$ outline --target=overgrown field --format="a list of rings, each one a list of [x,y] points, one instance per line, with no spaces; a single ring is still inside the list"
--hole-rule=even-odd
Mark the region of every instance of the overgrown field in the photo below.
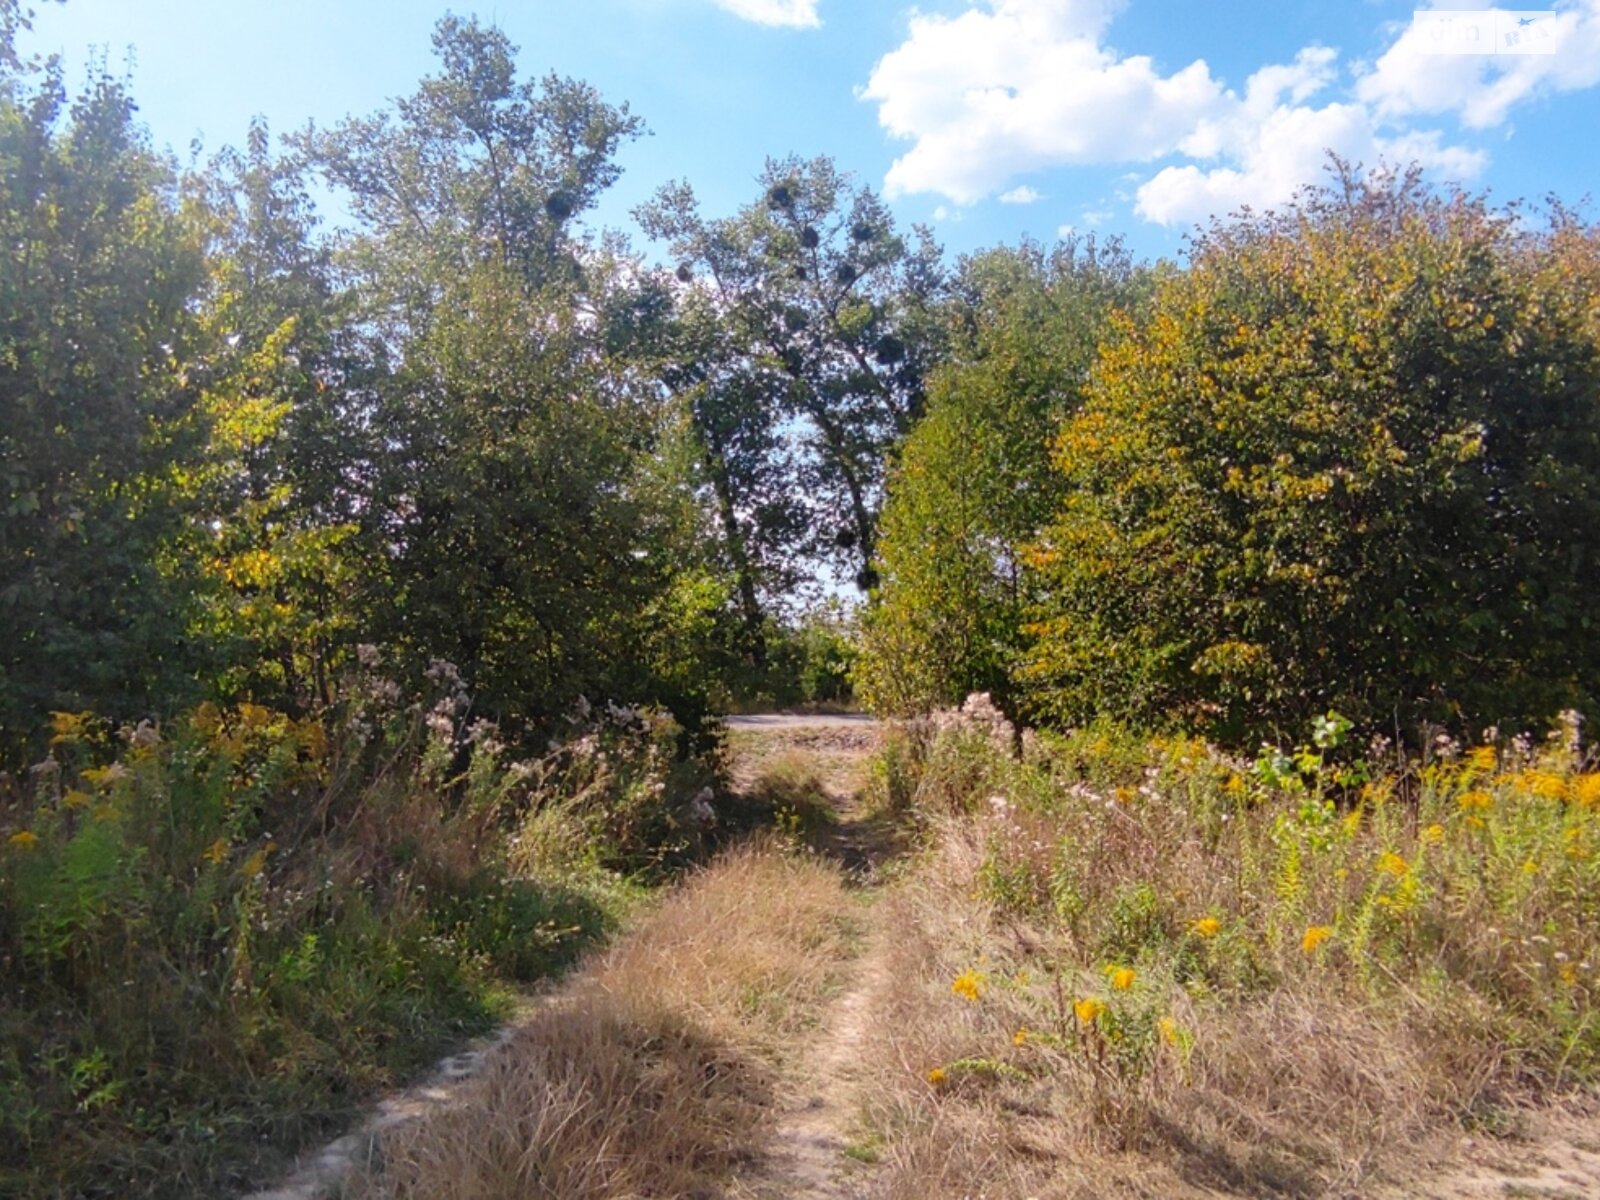
[[[1575,713],[1545,739],[1488,732],[1475,746],[1438,739],[1422,761],[1401,759],[1382,743],[1354,750],[1337,715],[1320,720],[1304,747],[1244,761],[1190,738],[1142,737],[1109,726],[1022,740],[982,701],[909,728],[880,761],[879,796],[928,830],[927,851],[890,902],[895,958],[877,1002],[860,1150],[886,1161],[885,1196],[1034,1195],[1342,1194],[1400,1182],[1445,1134],[1511,1131],[1519,1104],[1572,1098],[1600,1072],[1600,773],[1582,747]]]
[[[323,719],[297,720],[258,706],[203,707],[178,721],[114,731],[88,714],[58,713],[50,754],[0,799],[0,887],[0,1194],[108,1197],[215,1195],[269,1181],[295,1146],[347,1122],[355,1109],[465,1035],[488,1027],[507,1011],[518,987],[551,976],[618,920],[647,880],[693,858],[701,841],[704,769],[675,759],[676,727],[666,717],[621,711],[580,724],[544,757],[514,761],[490,724],[468,722],[469,700],[441,667],[442,694],[431,708],[397,705],[393,687],[369,677],[362,698]]]

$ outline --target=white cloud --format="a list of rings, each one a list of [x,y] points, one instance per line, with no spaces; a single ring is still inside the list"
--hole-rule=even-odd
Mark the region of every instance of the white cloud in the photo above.
[[[1109,0],[989,0],[955,17],[913,14],[906,42],[879,60],[861,96],[878,104],[879,123],[894,137],[913,140],[913,146],[891,166],[885,184],[889,196],[935,191],[962,205],[997,191],[1010,177],[1040,166],[1150,160],[1170,152],[1222,97],[1224,91],[1201,60],[1172,75],[1162,75],[1147,56],[1121,57],[1098,44],[1114,9]]]
[[[1319,109],[1300,106],[1277,107],[1258,123],[1244,127],[1238,140],[1229,146],[1226,157],[1237,165],[1203,169],[1192,164],[1166,167],[1137,190],[1136,211],[1147,219],[1163,225],[1195,223],[1248,206],[1259,210],[1284,203],[1303,187],[1324,177],[1330,151],[1358,164],[1417,162],[1451,179],[1466,180],[1478,174],[1487,162],[1483,153],[1444,145],[1436,132],[1415,133],[1396,138],[1379,137],[1367,109],[1356,104],[1331,104]]]
[[[1488,157],[1415,122],[1432,114],[1455,113],[1471,128],[1500,123],[1513,106],[1538,95],[1600,84],[1600,0],[1558,0],[1561,45],[1555,56],[1426,57],[1412,30],[1400,31],[1377,63],[1347,70],[1332,47],[1307,46],[1289,63],[1263,65],[1236,91],[1217,79],[1202,59],[1168,72],[1147,57],[1121,54],[1105,43],[1118,0],[974,0],[959,16],[913,13],[905,40],[877,63],[860,95],[877,106],[879,123],[891,136],[911,143],[886,174],[887,194],[935,193],[960,206],[998,193],[1006,203],[1037,194],[1028,186],[1004,190],[1017,176],[1059,166],[1171,162],[1135,173],[1134,208],[1144,218],[1171,226],[1246,206],[1262,208],[1285,202],[1306,184],[1324,179],[1329,151],[1365,165],[1417,161],[1443,177],[1466,181],[1484,170]]]
[[[1357,96],[1387,118],[1404,118],[1420,114],[1455,114],[1469,128],[1486,129],[1504,124],[1513,106],[1543,95],[1587,88],[1600,83],[1600,0],[1568,0],[1555,6],[1555,16],[1546,20],[1554,53],[1447,55],[1429,53],[1428,29],[1417,23],[1411,23],[1357,84]]]
[[[1478,174],[1487,162],[1484,154],[1443,144],[1437,131],[1418,131],[1385,137],[1373,112],[1361,103],[1333,102],[1317,107],[1304,103],[1334,80],[1336,55],[1326,48],[1307,48],[1290,66],[1267,66],[1249,77],[1243,99],[1232,99],[1220,117],[1200,124],[1180,149],[1193,159],[1221,159],[1225,165],[1203,168],[1192,164],[1166,167],[1136,190],[1136,211],[1146,219],[1166,225],[1196,222],[1244,207],[1265,208],[1289,201],[1301,187],[1324,176],[1330,151],[1356,163],[1416,161],[1451,178],[1464,181]]]
[[[747,20],[769,26],[797,28],[818,28],[822,23],[817,11],[819,0],[714,0],[718,7]]]
[[[1043,199],[1043,194],[1032,187],[1027,185],[1021,185],[999,195],[998,199],[1002,204],[1015,205],[1028,205],[1036,203]]]

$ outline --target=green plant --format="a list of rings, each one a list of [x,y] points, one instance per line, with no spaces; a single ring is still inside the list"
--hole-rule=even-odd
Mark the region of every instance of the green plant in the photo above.
[[[1083,402],[1055,443],[1062,500],[1029,549],[1032,641],[1019,677],[1033,711],[1062,726],[1098,714],[1204,730],[1235,745],[1281,740],[1333,705],[1362,725],[1413,730],[1425,719],[1471,725],[1539,721],[1590,697],[1589,636],[1600,615],[1579,565],[1597,554],[1600,413],[1590,399],[1600,378],[1600,352],[1592,322],[1592,233],[1559,212],[1542,231],[1469,196],[1439,197],[1408,172],[1359,179],[1346,172],[1281,212],[1218,222],[1197,244],[1188,269],[1162,279],[1148,321],[1124,320],[1102,347]]]

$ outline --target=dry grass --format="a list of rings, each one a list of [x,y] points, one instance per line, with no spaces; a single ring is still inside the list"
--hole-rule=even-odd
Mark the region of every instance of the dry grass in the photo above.
[[[773,824],[793,835],[813,834],[833,821],[834,804],[822,766],[814,756],[793,746],[769,750],[768,756],[743,763],[739,783],[741,797],[750,813],[767,824]]]
[[[877,726],[807,726],[754,730],[734,730],[728,739],[734,784],[743,792],[759,786],[764,777],[797,777],[814,781],[822,790],[840,801],[851,796],[861,786],[868,757],[879,746],[881,734]]]
[[[1040,1008],[1006,984],[1046,960],[1042,931],[1010,921],[974,894],[981,850],[970,824],[953,823],[927,858],[888,902],[884,919],[895,931],[884,986],[875,997],[862,1119],[884,1146],[886,1200],[920,1200],[927,1195],[1105,1197],[1178,1197],[1208,1195],[1330,1196],[1360,1185],[1377,1163],[1403,1151],[1427,1130],[1435,1098],[1449,1089],[1423,1047],[1402,1036],[1380,1014],[1347,1007],[1334,995],[1279,993],[1209,1018],[1195,1040],[1186,1071],[1174,1062],[1159,1062],[1135,1081],[1095,1075],[1071,1035],[1059,1046],[1018,1032],[1039,1030]],[[987,984],[978,1003],[952,994],[951,981],[976,963]],[[936,1086],[927,1074],[938,1067],[947,1073]]]
[[[382,1136],[378,1166],[352,1189],[355,1197],[432,1200],[688,1196],[716,1194],[722,1181],[758,1154],[773,1114],[776,1071],[787,1055],[803,1051],[822,1007],[836,988],[855,933],[847,917],[851,907],[836,869],[761,846],[731,852],[683,886],[528,1023],[447,1111]]]
[[[1545,882],[1584,863],[1565,850],[1523,870],[1522,891],[1498,890],[1456,863],[1472,852],[1472,827],[1427,815],[1389,826],[1375,800],[1371,814],[1347,810],[1325,846],[1284,864],[1303,799],[1228,803],[1227,771],[1186,745],[1094,780],[1054,759],[1011,764],[969,744],[926,748],[913,781],[928,848],[885,904],[895,934],[873,999],[861,1106],[864,1143],[877,1149],[882,1196],[922,1200],[926,1195],[1075,1197],[1403,1195],[1430,1167],[1451,1155],[1464,1126],[1493,1130],[1517,1105],[1559,1102],[1588,1068],[1581,1067],[1592,1023],[1581,979],[1534,982],[1528,958],[1578,940],[1569,961],[1584,968],[1583,893]],[[1489,819],[1514,832],[1535,819],[1507,782]],[[1378,896],[1415,877],[1420,891],[1404,918],[1385,923]],[[1560,832],[1591,819],[1575,807],[1537,817]],[[1328,943],[1309,953],[1300,944],[1307,925],[1327,923]],[[1073,1005],[1086,997],[1105,1004],[1086,1024]],[[1219,932],[1194,933],[1196,919],[1216,913]],[[1378,852],[1391,845],[1405,858],[1391,872]],[[1125,990],[1107,973],[1135,967]],[[1428,786],[1459,789],[1455,772]],[[1542,1011],[1569,1023],[1558,1037]]]

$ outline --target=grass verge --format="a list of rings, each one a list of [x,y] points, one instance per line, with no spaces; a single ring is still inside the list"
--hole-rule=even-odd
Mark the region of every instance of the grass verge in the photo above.
[[[648,714],[576,730],[571,741],[536,759],[518,761],[458,693],[406,708],[377,680],[341,712],[303,720],[248,704],[224,711],[207,706],[166,726],[113,731],[89,714],[58,713],[51,755],[21,779],[0,780],[0,1195],[128,1198],[234,1194],[280,1176],[298,1147],[320,1140],[453,1044],[496,1025],[520,989],[565,970],[636,902],[641,878],[693,857],[692,799],[705,780],[674,759],[675,727]]]
[[[886,751],[883,796],[918,818],[926,833],[923,854],[885,904],[893,938],[865,1044],[864,1125],[878,1144],[886,1196],[964,1195],[1138,1196],[1367,1194],[1405,1187],[1424,1150],[1515,1125],[1519,1108],[1560,1102],[1592,1089],[1600,1072],[1600,776],[1590,772],[1571,722],[1546,741],[1497,738],[1465,750],[1449,746],[1395,771],[1393,755],[1335,756],[1336,721],[1298,751],[1243,762],[1196,741],[1097,729],[1045,741],[1028,737],[1019,761],[1011,734],[981,714],[951,714]]]

